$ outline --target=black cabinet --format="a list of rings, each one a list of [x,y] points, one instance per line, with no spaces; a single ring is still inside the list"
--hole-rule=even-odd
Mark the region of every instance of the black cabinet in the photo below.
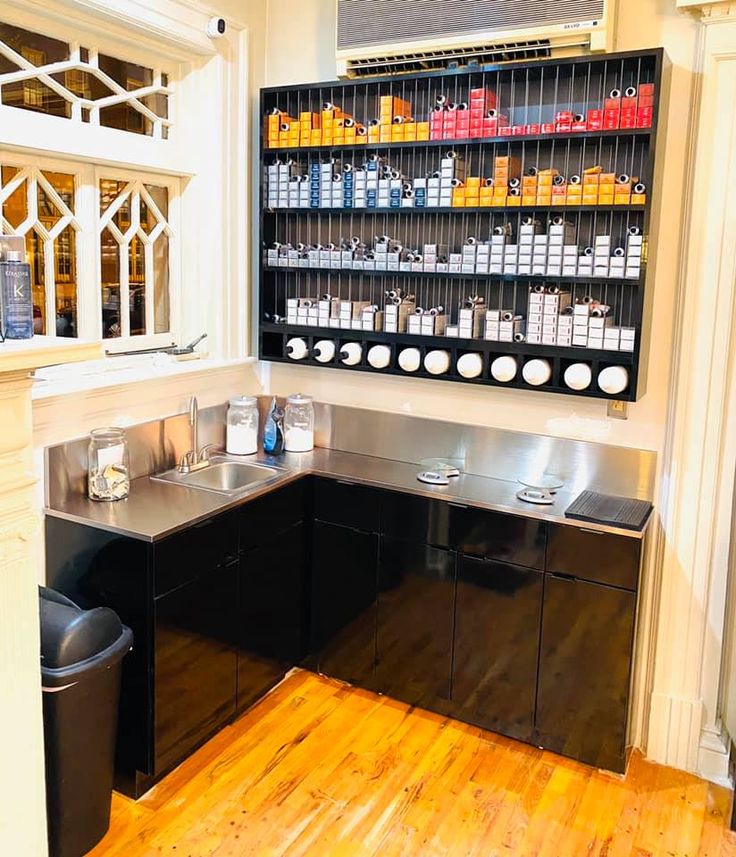
[[[336,524],[365,532],[379,532],[379,526],[382,491],[342,480],[316,478],[314,485],[314,518],[319,521]]]
[[[450,693],[455,582],[455,553],[416,542],[382,537],[380,547],[377,639],[376,684],[379,690],[398,699],[429,708],[446,706]]]
[[[235,713],[236,687],[236,654],[233,646],[236,593],[237,562],[202,571],[198,577],[157,599],[154,606],[155,638],[154,668],[155,680],[154,711],[155,737],[154,774],[162,773],[182,759]]]
[[[263,545],[279,534],[287,531],[297,524],[307,520],[309,514],[308,505],[308,493],[309,479],[302,478],[295,482],[273,491],[243,505],[236,513],[238,522],[239,548],[241,552]]]
[[[447,502],[395,492],[383,491],[381,501],[381,534],[393,538],[407,539],[439,547],[450,547],[450,519],[451,507]]]
[[[458,556],[452,692],[452,712],[457,717],[488,729],[526,741],[531,740],[533,735],[542,600],[543,574],[534,570],[495,561]]]
[[[546,530],[546,522],[468,507],[450,506],[451,518],[450,540],[459,552],[469,555],[497,560],[540,570],[545,568]]]
[[[584,581],[559,577],[548,573],[545,578],[536,721],[536,741],[546,748],[602,768],[620,772],[625,771],[625,744],[636,600],[633,592]]]
[[[378,537],[374,534],[318,521],[314,523],[311,584],[311,617],[310,660],[321,673],[367,687],[373,687],[376,628],[377,554]]]
[[[548,571],[632,590],[637,590],[642,546],[641,540],[626,536],[608,533],[571,525],[550,525],[547,564]]]
[[[306,535],[304,523],[297,523],[260,546],[243,552],[240,558],[238,576],[238,605],[236,625],[236,638],[238,653],[237,682],[237,707],[239,711],[251,704],[282,678],[286,671],[301,660],[305,652],[305,608]]]

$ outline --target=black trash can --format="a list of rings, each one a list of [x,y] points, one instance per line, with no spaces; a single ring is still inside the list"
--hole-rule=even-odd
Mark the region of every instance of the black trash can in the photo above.
[[[132,631],[123,625],[115,612],[105,607],[83,610],[72,601],[54,590],[39,586],[41,639],[41,657],[49,850],[51,857],[81,857],[103,838],[109,826],[122,659],[132,646]]]

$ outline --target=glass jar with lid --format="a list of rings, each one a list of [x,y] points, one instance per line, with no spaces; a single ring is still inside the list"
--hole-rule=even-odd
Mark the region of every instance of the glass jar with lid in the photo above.
[[[259,416],[256,397],[242,396],[230,400],[227,416],[226,433],[226,450],[228,454],[241,455],[248,455],[256,453],[258,449],[258,438]]]
[[[92,500],[105,501],[112,501],[124,499],[129,496],[130,484],[130,470],[128,444],[123,429],[111,427],[91,430],[88,451],[88,495]]]
[[[284,432],[285,452],[304,452],[311,451],[314,446],[314,411],[312,397],[301,394],[295,394],[287,397],[284,418]]]

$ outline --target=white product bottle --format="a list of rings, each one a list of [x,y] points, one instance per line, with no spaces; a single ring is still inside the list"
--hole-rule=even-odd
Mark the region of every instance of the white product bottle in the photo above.
[[[598,385],[602,391],[610,395],[614,395],[620,393],[625,390],[629,382],[629,374],[627,368],[620,366],[610,366],[602,370],[598,376]]]
[[[295,337],[288,340],[286,344],[286,353],[289,358],[293,360],[301,360],[307,357],[308,353],[308,347],[306,341],[300,337]]]
[[[425,355],[424,364],[426,371],[433,375],[440,375],[446,373],[450,366],[450,352],[443,350],[432,350]]]
[[[585,363],[574,363],[567,367],[564,373],[564,381],[567,386],[573,390],[579,391],[586,389],[590,386],[592,379],[592,372],[590,366]]]
[[[312,352],[313,355],[316,360],[321,363],[329,363],[334,359],[335,351],[335,343],[331,340],[319,340],[314,346]]]
[[[536,358],[525,363],[522,369],[522,375],[527,384],[534,386],[540,386],[548,382],[551,376],[551,366],[548,360]]]
[[[372,346],[367,353],[367,360],[370,366],[376,369],[385,369],[390,365],[391,357],[391,350],[389,346],[380,344]]]
[[[351,366],[359,364],[362,358],[362,345],[357,342],[349,342],[342,346],[339,354],[341,362],[345,365]]]
[[[409,347],[402,350],[399,354],[398,359],[398,363],[401,369],[406,372],[416,372],[421,364],[421,354],[418,348],[413,347]]]
[[[241,455],[247,455],[256,453],[258,449],[258,433],[259,417],[256,397],[248,397],[244,396],[230,400],[226,425],[226,450],[228,454]]]
[[[470,379],[479,377],[482,373],[483,369],[483,363],[481,354],[475,352],[463,354],[457,361],[457,370],[461,377]]]
[[[509,355],[505,355],[495,358],[491,365],[491,375],[497,381],[503,383],[507,383],[513,380],[516,376],[518,368],[516,358]]]

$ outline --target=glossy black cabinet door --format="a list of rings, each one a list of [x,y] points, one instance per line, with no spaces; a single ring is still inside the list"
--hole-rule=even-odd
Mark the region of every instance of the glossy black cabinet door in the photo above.
[[[550,525],[547,558],[547,570],[583,579],[633,590],[637,590],[642,542],[637,538],[602,532],[571,525]]]
[[[625,742],[636,598],[634,593],[585,581],[562,578],[547,574],[545,579],[536,720],[536,741],[546,748],[602,768],[623,772],[625,765]]]
[[[381,534],[389,537],[412,540],[438,547],[451,547],[450,532],[450,507],[447,502],[390,491],[383,491],[381,503]]]
[[[543,574],[537,571],[494,561],[458,556],[455,631],[452,693],[452,711],[458,718],[521,740],[530,741],[533,735],[542,598]]]
[[[380,547],[376,682],[378,690],[403,701],[429,708],[446,705],[450,692],[455,584],[455,553],[410,541],[382,538]]]
[[[314,483],[314,518],[319,521],[336,524],[366,532],[379,532],[381,491],[365,486],[344,481],[326,478],[315,478]]]
[[[451,514],[451,540],[459,552],[478,557],[493,559],[540,570],[545,568],[546,523],[527,518],[467,507],[451,506],[450,510]]]
[[[378,536],[317,521],[314,525],[313,539],[310,655],[318,670],[327,675],[369,688],[373,686],[375,654],[377,570],[377,554]]]
[[[239,528],[240,551],[245,551],[268,542],[278,534],[286,531],[306,518],[308,511],[307,507],[308,479],[300,478],[297,482],[281,487],[243,505],[237,512]]]
[[[238,609],[236,629],[238,653],[238,711],[248,706],[280,680],[288,669],[300,662],[304,654],[304,594],[306,555],[306,543],[304,525],[298,524],[259,547],[243,553],[240,558],[238,580]]]
[[[234,715],[236,700],[236,656],[233,630],[237,589],[237,563],[202,572],[198,578],[156,600],[154,605],[155,621],[155,774],[163,772],[185,757],[220,726]]]

